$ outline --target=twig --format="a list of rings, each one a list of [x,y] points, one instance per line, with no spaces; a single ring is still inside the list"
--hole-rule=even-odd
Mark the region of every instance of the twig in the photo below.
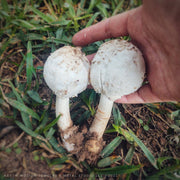
[[[8,148],[12,146],[20,140],[24,134],[24,132],[22,132],[15,140],[5,147]]]
[[[148,106],[146,107],[156,116],[161,120],[167,125],[170,127],[170,124],[164,120],[161,116],[152,111],[151,110]]]
[[[126,112],[138,122],[139,126],[140,129],[141,126],[139,120],[139,118],[138,118],[128,110],[126,105],[123,105],[124,108]]]
[[[71,158],[66,161],[66,162],[70,164],[74,167],[80,172],[83,172],[82,167],[81,169],[77,163],[76,165],[76,162],[72,159],[74,158]]]
[[[38,145],[40,146],[40,147],[46,150],[52,154],[57,154],[55,155],[59,154],[53,150],[48,148],[44,143],[42,143]]]

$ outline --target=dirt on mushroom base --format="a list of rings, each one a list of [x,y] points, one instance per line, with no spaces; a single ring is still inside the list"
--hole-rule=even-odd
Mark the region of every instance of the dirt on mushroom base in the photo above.
[[[73,126],[69,128],[62,133],[61,132],[61,137],[64,137],[64,134],[69,134],[69,138],[68,138],[64,141],[69,144],[74,144],[74,150],[69,153],[74,154],[76,155],[80,153],[84,145],[84,140],[87,132],[87,128],[84,126],[81,128],[80,128],[77,126]]]
[[[80,161],[82,161],[86,160],[88,163],[93,165],[96,164],[97,161],[99,157],[99,155],[101,151],[106,143],[105,142],[102,138],[98,140],[97,141],[98,134],[97,136],[94,132],[93,134],[87,133],[84,139],[83,146],[83,147],[79,153],[77,154],[77,158],[78,157]],[[89,151],[89,147],[91,149],[95,149],[95,152],[91,151]]]
[[[69,138],[67,140],[66,138],[66,143],[73,144],[74,144],[74,150],[70,152],[71,154],[75,155],[79,162],[81,162],[85,160],[90,164],[94,164],[97,162],[99,155],[105,144],[105,142],[102,138],[99,140],[97,140],[97,136],[95,133],[91,134],[88,133],[88,126],[87,128],[84,124],[82,127],[74,126],[73,126],[62,133],[61,137],[64,137],[64,134],[70,134]],[[90,152],[88,149],[91,148],[97,148],[98,150],[98,154],[96,150],[96,153]],[[90,145],[95,145],[92,147],[87,147],[87,142],[89,141],[91,142]]]

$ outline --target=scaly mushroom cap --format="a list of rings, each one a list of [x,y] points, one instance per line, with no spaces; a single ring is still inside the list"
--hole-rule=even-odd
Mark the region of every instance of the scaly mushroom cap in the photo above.
[[[52,91],[59,97],[69,98],[71,97],[78,96],[76,95],[84,90],[85,90],[88,84],[89,64],[89,62],[85,55],[86,54],[83,54],[80,47],[79,47],[63,46],[65,47],[60,48],[51,54],[48,58],[44,66],[44,73],[43,71],[44,78],[47,84]]]
[[[145,66],[143,57],[139,49],[129,42],[123,40],[115,39],[117,40],[112,40],[105,43],[101,45],[99,49],[92,62],[90,73],[90,81],[96,92],[106,95],[110,100],[114,101],[123,96],[134,92],[141,86],[144,79],[145,70]]]

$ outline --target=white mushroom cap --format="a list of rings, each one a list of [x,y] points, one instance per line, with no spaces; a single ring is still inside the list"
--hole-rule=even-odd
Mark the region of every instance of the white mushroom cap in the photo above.
[[[47,84],[58,97],[63,98],[67,98],[77,96],[77,94],[85,90],[88,84],[89,64],[89,62],[85,55],[86,54],[83,54],[80,47],[77,47],[65,46],[61,48],[60,48],[51,54],[48,58],[44,66],[44,73],[43,71],[44,78]]]
[[[96,92],[103,94],[111,100],[114,101],[123,96],[134,92],[141,86],[144,79],[145,70],[145,66],[143,57],[139,49],[129,42],[123,40],[115,39],[117,40],[112,40],[105,43],[101,45],[99,49],[92,62],[90,73],[90,81]]]

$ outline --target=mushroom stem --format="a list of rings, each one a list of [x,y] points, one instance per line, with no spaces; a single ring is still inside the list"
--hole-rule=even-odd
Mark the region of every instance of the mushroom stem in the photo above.
[[[89,130],[91,134],[95,133],[97,136],[98,141],[100,139],[101,139],[103,135],[106,128],[108,122],[111,115],[111,113],[113,105],[113,101],[109,100],[105,95],[101,94],[100,100],[96,114],[92,124]]]
[[[70,152],[74,150],[74,143],[70,143],[67,141],[68,137],[69,139],[72,133],[73,135],[73,128],[72,130],[68,129],[71,128],[73,125],[73,123],[71,119],[69,105],[69,98],[61,98],[57,96],[56,97],[56,116],[57,118],[60,114],[61,115],[57,123],[60,130],[63,143],[65,148]]]
[[[73,123],[70,116],[69,102],[69,98],[61,98],[57,96],[56,97],[56,117],[58,117],[61,113],[60,119],[59,117],[58,124],[57,122],[59,129],[60,127],[60,131],[64,131],[71,127],[73,124]]]

